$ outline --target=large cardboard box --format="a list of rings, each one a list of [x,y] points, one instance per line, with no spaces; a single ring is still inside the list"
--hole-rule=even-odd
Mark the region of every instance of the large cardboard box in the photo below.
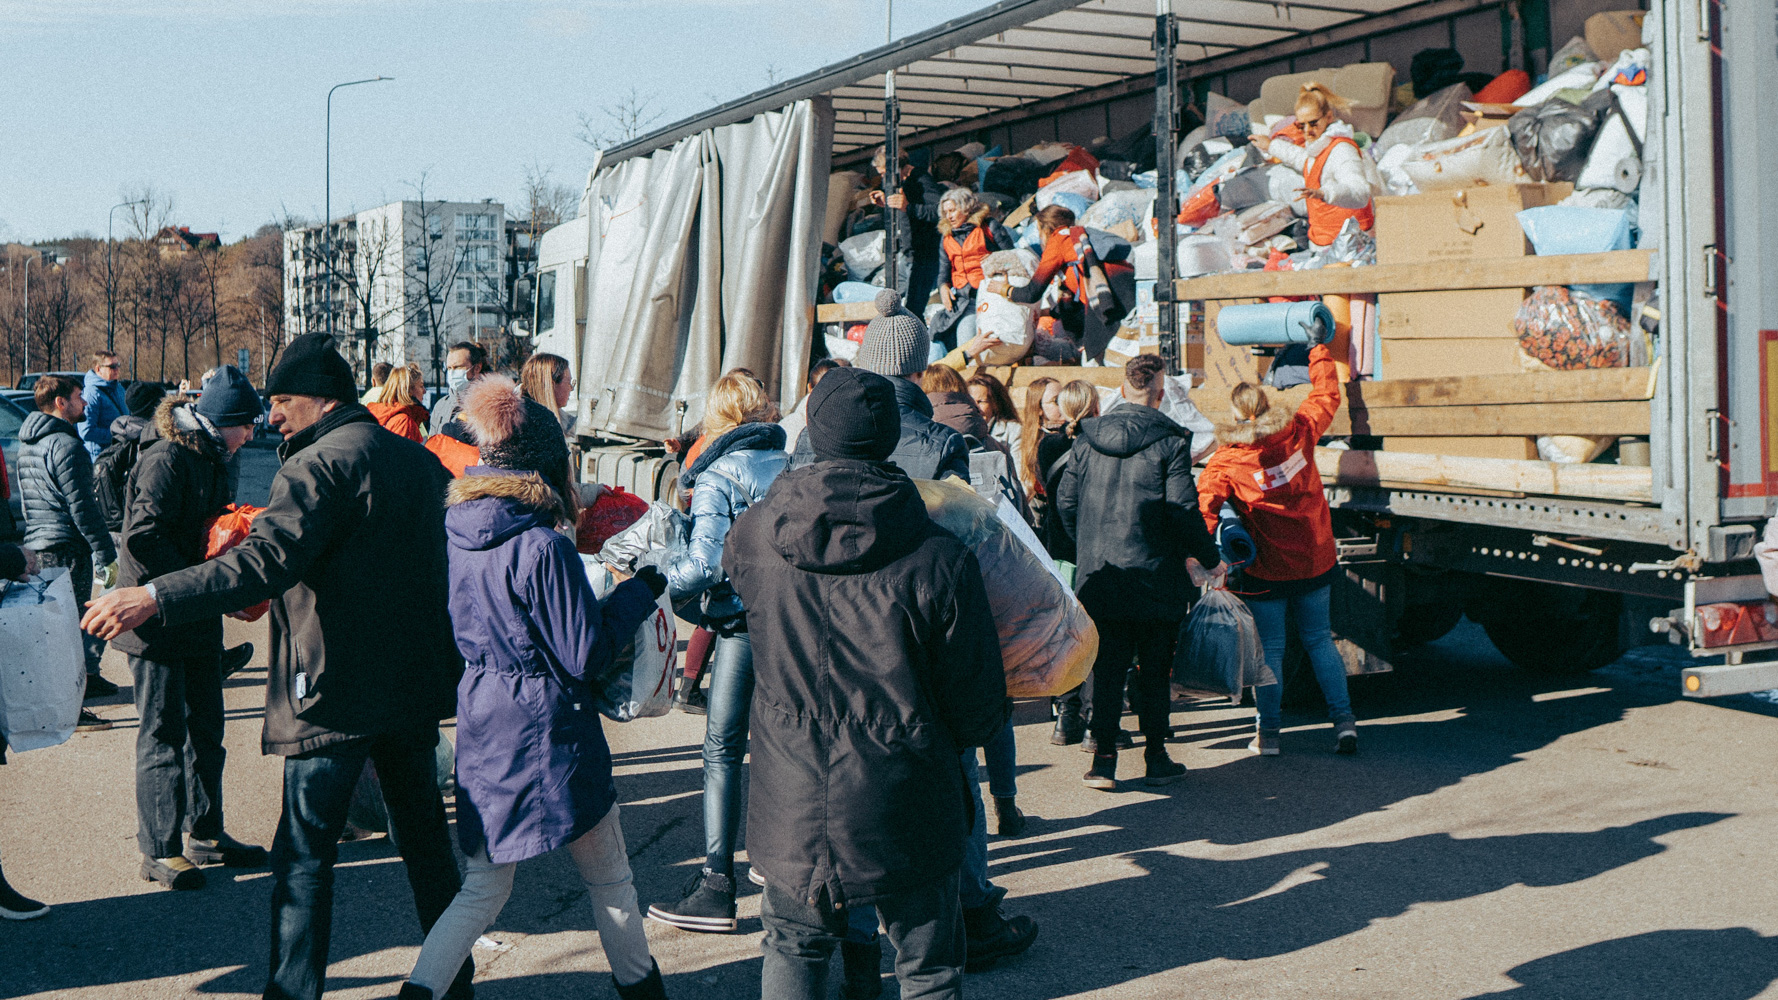
[[[1521,372],[1519,344],[1516,338],[1430,338],[1415,340],[1385,340],[1381,342],[1382,365],[1380,377],[1389,380],[1451,376],[1509,374]]]
[[[1438,437],[1388,436],[1383,441],[1383,450],[1389,452],[1449,455],[1464,457],[1534,460],[1539,457],[1534,437]]]
[[[1378,264],[1421,263],[1457,259],[1525,256],[1531,251],[1515,216],[1521,209],[1554,204],[1572,193],[1572,185],[1564,182],[1547,184],[1489,185],[1404,196],[1377,197],[1374,203]]]
[[[1388,293],[1378,296],[1378,331],[1383,339],[1478,338],[1514,338],[1513,321],[1525,295],[1524,289],[1468,290]]]

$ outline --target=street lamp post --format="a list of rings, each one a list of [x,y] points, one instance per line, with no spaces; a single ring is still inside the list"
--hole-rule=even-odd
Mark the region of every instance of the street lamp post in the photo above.
[[[324,194],[324,218],[323,223],[324,253],[325,303],[327,315],[327,332],[331,335],[334,331],[332,234],[331,201],[331,103],[334,92],[344,87],[385,81],[394,79],[380,75],[374,78],[350,81],[334,85],[328,92],[326,103],[326,138]]]
[[[24,335],[23,358],[23,369],[21,376],[29,372],[29,344],[30,332],[29,299],[29,271],[32,258],[28,253],[24,256],[23,277],[23,300],[24,306],[23,327]]]
[[[107,263],[106,281],[107,293],[106,347],[107,352],[114,351],[115,304],[114,245],[114,213],[118,208],[147,204],[147,199],[137,199],[113,205],[108,214]]]

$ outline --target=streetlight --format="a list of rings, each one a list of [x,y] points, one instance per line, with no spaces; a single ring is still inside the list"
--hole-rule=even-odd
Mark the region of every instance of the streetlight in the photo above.
[[[107,299],[106,350],[110,352],[115,350],[114,341],[115,309],[114,242],[113,232],[115,211],[119,208],[147,204],[147,199],[136,199],[113,205],[108,214],[107,265]]]
[[[23,369],[21,376],[29,372],[29,339],[30,335],[29,314],[29,267],[33,256],[27,253],[24,257],[23,278],[23,285],[24,319],[23,323],[24,337],[24,346]]]
[[[324,195],[324,257],[326,264],[325,300],[327,315],[327,331],[331,336],[334,332],[331,194],[331,102],[334,91],[345,87],[394,80],[380,75],[374,78],[346,82],[334,85],[328,92],[326,103],[326,141]]]

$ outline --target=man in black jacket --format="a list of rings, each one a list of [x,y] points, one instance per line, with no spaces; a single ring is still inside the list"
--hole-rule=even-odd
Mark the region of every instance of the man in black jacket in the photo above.
[[[828,962],[847,929],[849,911],[874,903],[897,950],[896,968],[905,996],[960,997],[966,940],[957,876],[974,810],[959,756],[993,737],[1006,722],[1004,670],[979,566],[971,550],[931,521],[914,483],[886,460],[901,435],[900,414],[889,383],[853,367],[829,372],[808,399],[808,430],[818,461],[780,476],[765,499],[735,520],[722,565],[749,612],[756,671],[748,836],[749,855],[765,877],[763,995],[777,999],[825,998]]]
[[[1184,560],[1195,557],[1207,571],[1219,565],[1220,557],[1200,515],[1191,466],[1190,433],[1157,410],[1164,388],[1164,365],[1157,355],[1141,355],[1128,361],[1121,390],[1124,402],[1101,417],[1084,420],[1057,489],[1056,505],[1063,527],[1076,543],[1076,592],[1098,629],[1101,641],[1094,668],[1091,731],[1096,745],[1093,763],[1083,780],[1090,788],[1116,789],[1117,737],[1131,657],[1138,661],[1134,698],[1144,738],[1147,785],[1163,785],[1182,775],[1186,769],[1169,758],[1164,745],[1170,734],[1170,675],[1173,647],[1193,586]]]
[[[156,618],[163,627],[193,623],[271,599],[271,649],[262,749],[285,757],[284,806],[273,846],[273,935],[267,999],[317,1000],[323,991],[331,921],[333,867],[350,797],[367,758],[375,763],[395,836],[407,867],[422,931],[429,929],[460,888],[433,757],[440,720],[452,714],[461,664],[449,621],[443,494],[450,475],[428,450],[381,428],[356,399],[351,369],[325,334],[293,339],[269,380],[271,425],[286,436],[267,508],[256,517],[247,540],[223,555],[132,588],[121,588],[94,603],[82,626],[108,639]],[[447,997],[469,996],[472,968],[468,962]]]
[[[257,868],[267,862],[265,849],[240,843],[224,832],[222,801],[224,715],[221,660],[223,633],[219,614],[173,627],[151,620],[116,638],[113,644],[128,655],[140,721],[136,749],[136,785],[142,877],[174,889],[196,889],[206,882],[198,863]],[[258,396],[244,374],[227,365],[195,402],[175,396],[157,408],[152,425],[138,435],[141,449],[130,477],[119,557],[121,586],[134,587],[205,561],[207,524],[228,505],[226,460],[250,438],[261,411]],[[189,852],[182,842],[182,832],[191,834]]]
[[[944,187],[922,167],[915,166],[906,150],[899,151],[899,185],[889,183],[886,167],[886,149],[878,147],[872,164],[884,181],[882,190],[872,192],[872,202],[886,208],[886,222],[898,226],[897,281],[907,308],[918,317],[924,317],[942,260],[941,237],[937,228]]]

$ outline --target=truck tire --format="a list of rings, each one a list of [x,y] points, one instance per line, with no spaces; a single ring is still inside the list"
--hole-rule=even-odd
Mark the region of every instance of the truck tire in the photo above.
[[[1581,674],[1604,667],[1622,655],[1619,623],[1623,605],[1622,594],[1537,582],[1493,579],[1468,609],[1471,618],[1480,624],[1498,650],[1516,666],[1536,672],[1554,674]]]
[[[1475,578],[1469,574],[1407,566],[1404,575],[1406,602],[1394,630],[1394,648],[1399,650],[1436,641],[1450,632],[1460,621]]]

